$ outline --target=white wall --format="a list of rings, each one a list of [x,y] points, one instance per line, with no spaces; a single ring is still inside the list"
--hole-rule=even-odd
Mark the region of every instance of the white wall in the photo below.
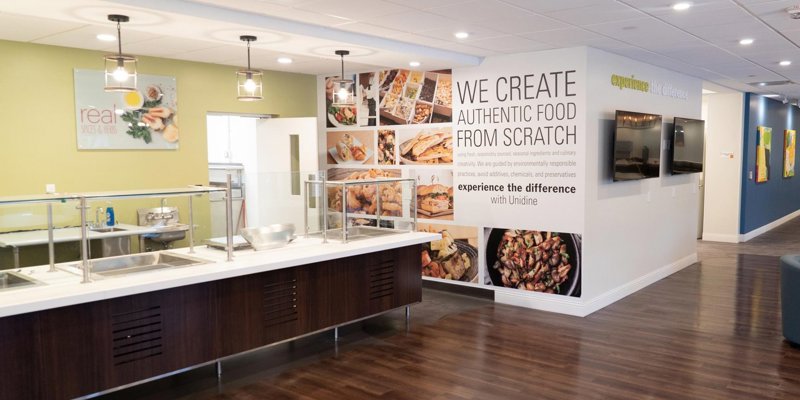
[[[703,230],[703,240],[730,242],[739,242],[740,205],[741,193],[743,127],[744,97],[743,93],[720,93],[703,96],[704,104],[707,108],[705,174],[705,192]]]
[[[663,115],[663,121],[671,125],[673,116],[700,119],[702,82],[697,79],[594,49],[588,49],[587,160],[587,190],[583,266],[584,307],[587,313],[603,307],[696,261],[696,233],[699,207],[698,184],[699,174],[669,176],[666,166],[667,148],[661,143],[661,165],[660,178],[623,182],[611,182],[612,137],[615,110],[624,110]],[[657,80],[688,92],[688,100],[614,87],[610,83],[612,74],[635,77],[641,80]],[[668,133],[665,128],[661,138],[666,139]]]

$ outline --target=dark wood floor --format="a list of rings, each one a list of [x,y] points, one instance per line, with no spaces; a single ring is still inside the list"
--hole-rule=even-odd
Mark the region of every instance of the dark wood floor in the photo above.
[[[789,346],[781,336],[778,255],[800,252],[800,218],[743,245],[700,243],[700,262],[583,319],[497,304],[488,301],[429,290],[425,291],[423,303],[414,307],[410,326],[406,328],[402,313],[392,313],[347,327],[337,347],[328,333],[244,355],[225,362],[222,379],[218,382],[211,366],[106,396],[110,398],[189,399],[635,399],[800,399],[800,350]]]

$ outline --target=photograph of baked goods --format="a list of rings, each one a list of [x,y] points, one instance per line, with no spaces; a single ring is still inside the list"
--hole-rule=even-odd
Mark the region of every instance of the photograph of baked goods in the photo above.
[[[348,214],[360,214],[373,216],[377,213],[379,197],[377,194],[380,189],[380,202],[381,216],[395,217],[402,215],[403,204],[402,199],[402,185],[399,181],[390,183],[357,185],[348,186],[346,193],[346,199],[343,200],[343,194],[339,186],[328,188],[327,195],[329,210],[335,212],[341,212],[345,203]],[[402,173],[398,170],[364,169],[353,169],[333,168],[328,171],[328,181],[335,181],[366,180],[384,178],[399,178]],[[371,219],[354,217],[348,219],[348,223],[354,225],[374,225],[375,221]],[[342,225],[339,221],[337,226]],[[406,208],[410,207],[406,203]],[[334,220],[334,225],[338,222]]]
[[[486,228],[484,232],[486,265],[485,283],[490,285],[565,296],[580,297],[581,289],[581,234],[517,229]]]
[[[397,157],[396,156],[396,138],[395,131],[391,129],[378,129],[378,136],[377,159],[379,165],[392,165],[396,164]]]
[[[398,138],[400,142],[399,150],[400,164],[407,165],[430,164],[453,164],[453,143],[452,128],[448,126],[420,130],[406,128],[402,129],[398,129]]]
[[[375,142],[375,132],[371,130],[365,131],[327,131],[327,158],[328,164],[351,164],[355,165],[364,164],[374,164],[373,150]]]
[[[478,283],[478,251],[477,244],[478,228],[461,226],[449,225],[419,224],[418,231],[425,232],[440,233],[443,239],[423,245],[421,257],[422,276]]]
[[[344,128],[358,126],[357,112],[357,108],[355,105],[351,106],[341,106],[333,105],[333,99],[335,86],[334,81],[340,79],[339,76],[325,77],[325,88],[326,120],[326,126],[329,128]],[[346,76],[355,82],[355,75]]]
[[[452,170],[414,170],[409,173],[417,182],[417,191],[416,195],[417,207],[417,218],[426,219],[453,220],[454,207],[453,206],[453,174]]]
[[[436,122],[448,123],[452,121],[452,79],[450,70],[433,72],[413,71],[402,69],[380,71],[378,74],[380,95],[380,125],[387,125],[424,124]]]

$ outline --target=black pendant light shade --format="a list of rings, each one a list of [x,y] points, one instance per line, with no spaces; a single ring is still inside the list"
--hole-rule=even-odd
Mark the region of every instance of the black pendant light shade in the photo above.
[[[341,56],[341,74],[339,79],[333,79],[334,86],[333,101],[333,106],[353,106],[355,102],[353,90],[354,82],[352,79],[345,79],[344,70],[344,56],[349,54],[349,50],[336,50],[335,54]]]
[[[240,36],[240,40],[247,42],[247,68],[236,72],[237,76],[237,90],[238,94],[237,99],[241,101],[255,101],[263,99],[263,74],[261,71],[251,69],[250,56],[250,43],[256,41],[258,37],[247,35]]]
[[[121,23],[129,21],[129,16],[113,14],[108,16],[109,20],[117,23],[117,32],[118,52],[114,54],[108,54],[104,56],[105,64],[105,85],[104,90],[108,92],[129,92],[137,90],[137,61],[134,56],[122,54]]]

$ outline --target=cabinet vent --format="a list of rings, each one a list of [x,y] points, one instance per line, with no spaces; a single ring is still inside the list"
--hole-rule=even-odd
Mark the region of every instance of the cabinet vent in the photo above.
[[[370,300],[376,300],[392,296],[394,291],[394,275],[395,265],[394,260],[389,260],[369,267],[369,296]]]
[[[265,284],[264,289],[264,315],[266,327],[272,327],[298,320],[297,307],[297,280],[293,279],[288,281]]]
[[[162,329],[163,325],[161,307],[156,305],[145,309],[112,315],[112,331],[113,345],[112,352],[114,363],[117,366],[161,355],[162,351]]]

